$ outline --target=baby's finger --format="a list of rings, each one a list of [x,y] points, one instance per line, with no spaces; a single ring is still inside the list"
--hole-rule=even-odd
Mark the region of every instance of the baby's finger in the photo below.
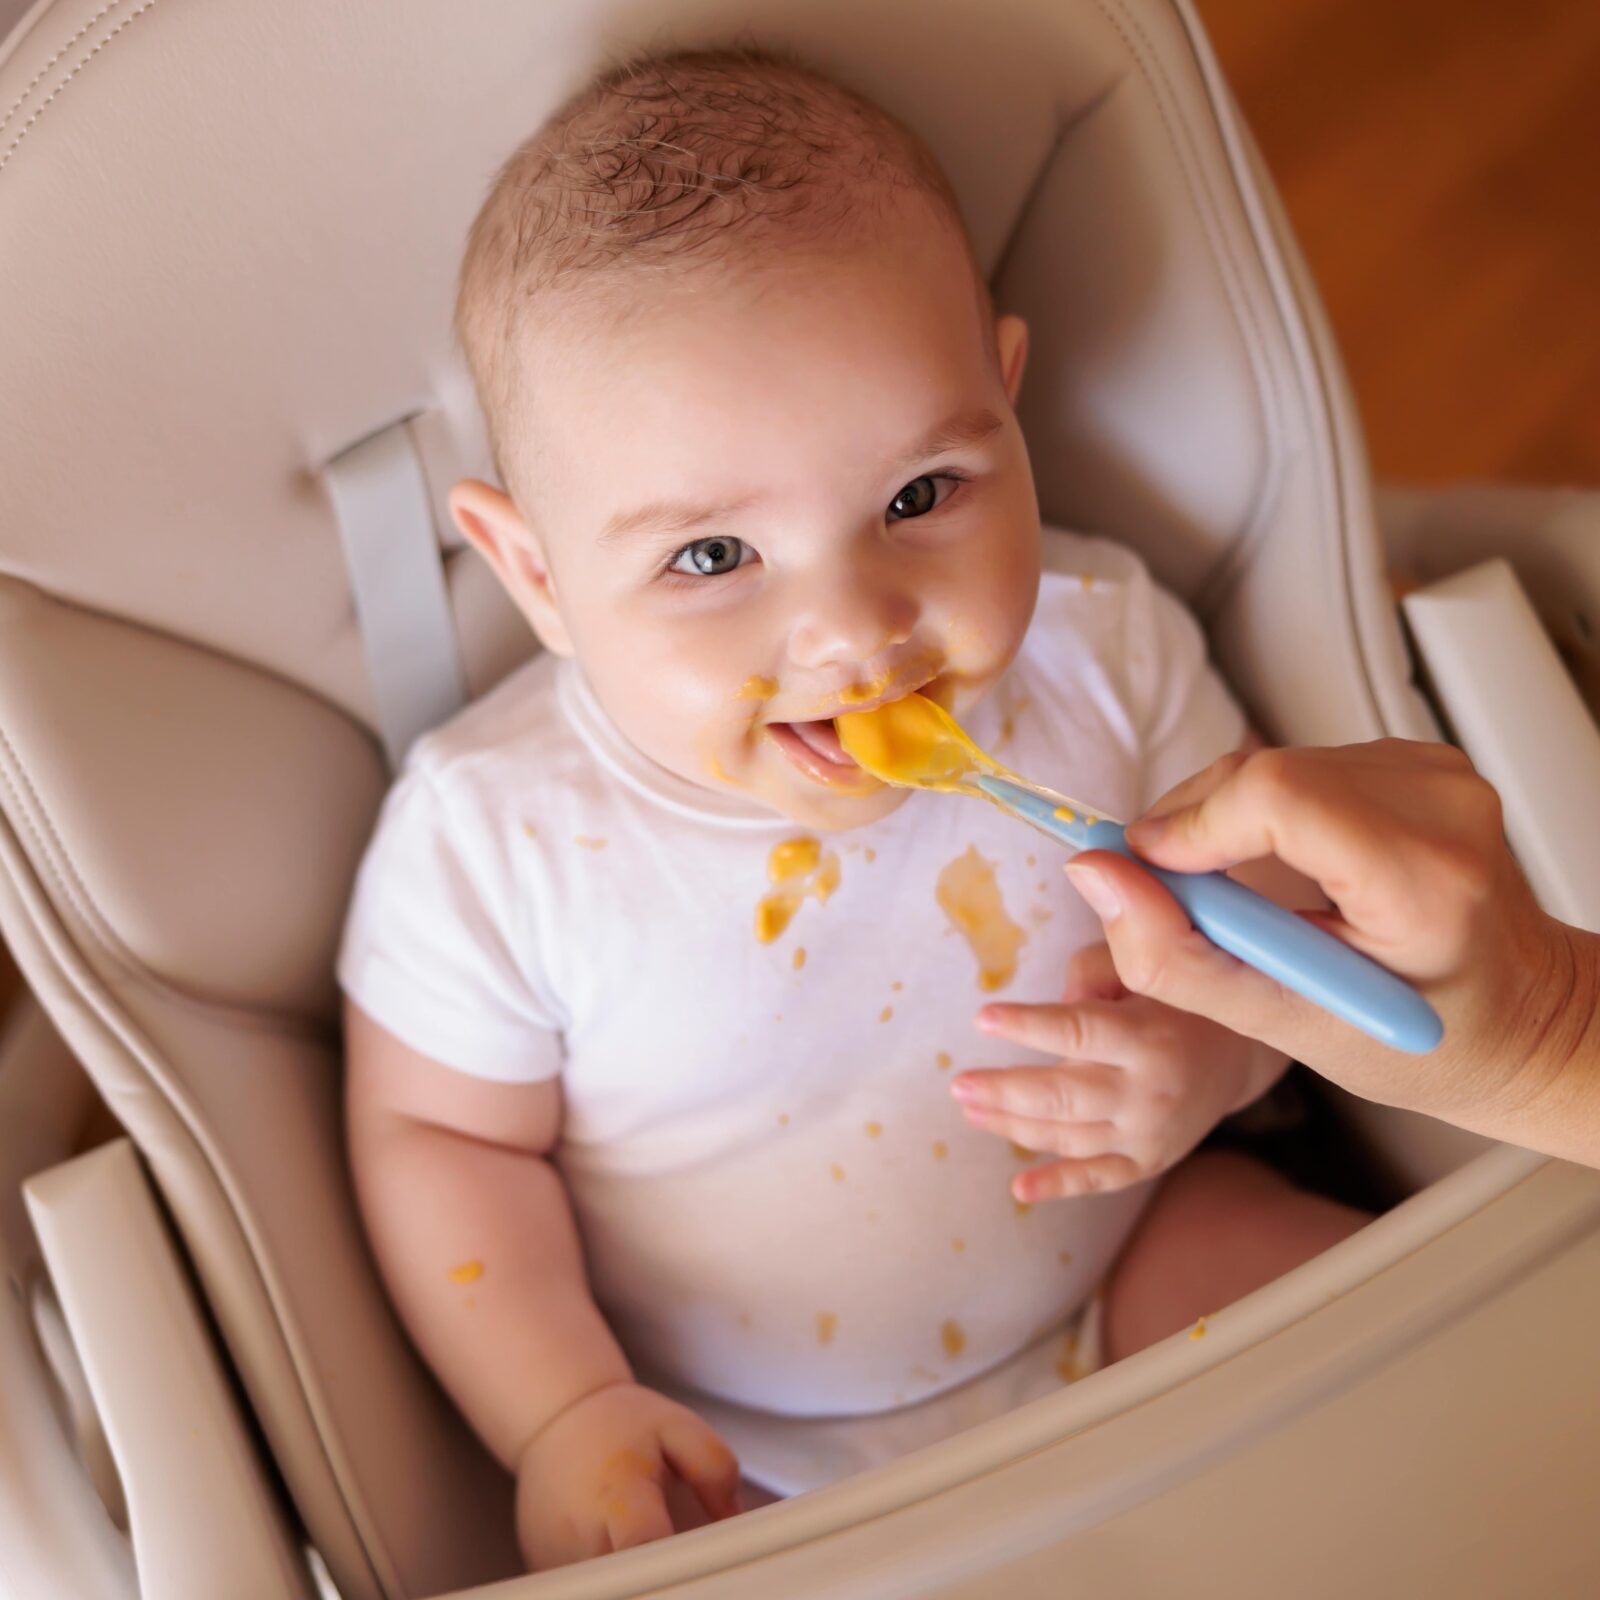
[[[610,1548],[615,1551],[670,1537],[674,1529],[661,1486],[653,1479],[642,1476],[628,1476],[605,1487],[602,1510]]]
[[[1066,1005],[991,1003],[981,1008],[976,1017],[977,1026],[985,1032],[1037,1050],[1079,1062],[1130,1064],[1141,1055],[1141,1014],[1119,1001],[1085,1000]]]
[[[978,1106],[962,1107],[963,1116],[972,1126],[1008,1139],[1022,1149],[1041,1154],[1053,1154],[1081,1159],[1095,1157],[1116,1149],[1121,1138],[1120,1130],[1110,1121],[1084,1122],[1057,1122],[1019,1116]]]
[[[1090,999],[1114,1000],[1128,993],[1116,970],[1108,944],[1103,940],[1094,944],[1081,947],[1070,957],[1062,1001],[1067,1004]]]
[[[1145,1174],[1138,1164],[1126,1154],[1107,1153],[1087,1159],[1071,1159],[1059,1161],[1018,1174],[1012,1181],[1012,1194],[1016,1199],[1025,1203],[1119,1190],[1142,1180]]]
[[[1018,1116],[1054,1122],[1098,1121],[1112,1119],[1126,1102],[1127,1078],[1122,1068],[1101,1063],[971,1070],[960,1073],[951,1084],[951,1094],[965,1106],[980,1106]]]
[[[719,1519],[738,1514],[738,1494],[741,1475],[738,1459],[714,1430],[694,1415],[686,1413],[682,1419],[667,1422],[659,1430],[659,1438],[667,1460],[680,1477],[692,1488],[709,1516]]]

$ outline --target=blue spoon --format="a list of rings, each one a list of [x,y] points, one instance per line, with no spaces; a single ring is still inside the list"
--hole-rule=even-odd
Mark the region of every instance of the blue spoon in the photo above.
[[[969,781],[1020,819],[1076,850],[1103,849],[1135,861],[1169,890],[1197,928],[1213,943],[1385,1045],[1410,1053],[1425,1053],[1439,1044],[1444,1028],[1435,1010],[1411,985],[1318,927],[1219,872],[1183,873],[1157,868],[1136,855],[1126,844],[1122,824],[1079,812],[1071,802],[1004,777],[977,774]]]

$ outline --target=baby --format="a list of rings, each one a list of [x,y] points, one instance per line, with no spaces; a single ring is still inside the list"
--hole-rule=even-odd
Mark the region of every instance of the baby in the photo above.
[[[1117,546],[1052,532],[1047,574],[1030,465],[1015,414],[1028,330],[992,309],[945,177],[914,134],[854,93],[779,57],[744,50],[659,56],[606,74],[509,159],[470,232],[456,314],[506,487],[457,484],[453,517],[531,623],[546,650],[411,752],[362,866],[339,963],[347,1004],[349,1138],[359,1199],[380,1268],[416,1344],[473,1426],[518,1480],[518,1534],[528,1562],[544,1567],[628,1546],[740,1508],[740,1490],[789,1495],[952,1434],[1181,1328],[1350,1232],[1362,1219],[1235,1157],[1200,1155],[1154,1187],[1221,1117],[1262,1093],[1284,1062],[1221,1028],[1124,993],[1049,843],[968,798],[887,789],[848,759],[831,718],[923,691],[1014,768],[1124,815],[1248,737],[1189,617]]]

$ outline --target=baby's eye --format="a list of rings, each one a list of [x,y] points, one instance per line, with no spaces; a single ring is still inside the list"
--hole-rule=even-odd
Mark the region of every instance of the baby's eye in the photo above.
[[[667,570],[690,575],[713,576],[732,571],[744,563],[747,556],[754,556],[754,551],[738,539],[718,536],[698,540],[684,547],[675,554]]]
[[[889,514],[900,519],[909,519],[925,515],[950,496],[959,480],[953,475],[924,475],[910,482],[898,492],[889,505]],[[947,485],[942,495],[937,487],[941,484]]]

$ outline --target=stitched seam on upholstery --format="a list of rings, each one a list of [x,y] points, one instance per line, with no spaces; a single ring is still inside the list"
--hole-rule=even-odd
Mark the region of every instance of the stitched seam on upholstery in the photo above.
[[[250,1027],[254,1031],[325,1043],[329,1032],[312,1018],[293,1013],[262,1011],[219,1003],[187,992],[155,974],[129,950],[95,904],[63,840],[50,823],[47,812],[12,741],[0,727],[0,785],[14,797],[16,818],[27,831],[36,859],[61,898],[80,917],[106,957],[124,978],[144,991],[205,1019]]]
[[[1267,344],[1246,295],[1241,294],[1237,265],[1224,237],[1220,239],[1201,199],[1195,152],[1185,124],[1176,129],[1166,107],[1171,86],[1142,28],[1124,9],[1120,0],[1096,0],[1097,7],[1133,56],[1149,85],[1170,144],[1185,169],[1184,194],[1210,246],[1229,305],[1245,344],[1252,381],[1252,394],[1264,434],[1281,438],[1281,423],[1275,395],[1265,373]],[[1241,533],[1247,535],[1259,517],[1260,495],[1256,504],[1247,515]],[[1138,46],[1113,12],[1113,6],[1138,36]],[[1209,572],[1201,588],[1212,580]]]
[[[87,20],[44,65],[7,109],[0,121],[0,133],[10,124],[16,113],[60,60],[69,53],[74,45],[93,29],[94,25],[125,2],[125,0],[111,0]]]
[[[129,25],[155,5],[156,0],[145,0],[92,47],[33,111],[17,132],[16,136],[0,157],[0,172],[4,171],[30,130],[38,121],[51,104],[73,80],[88,62]]]

